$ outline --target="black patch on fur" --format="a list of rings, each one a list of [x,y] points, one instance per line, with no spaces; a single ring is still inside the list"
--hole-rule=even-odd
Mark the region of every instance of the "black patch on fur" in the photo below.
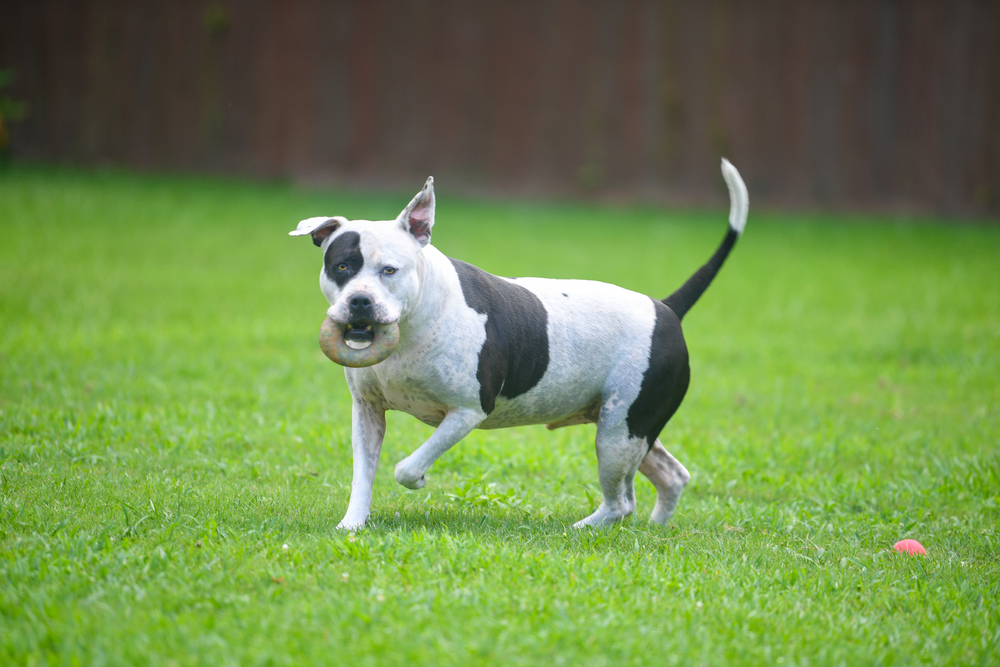
[[[358,274],[363,266],[364,262],[360,249],[360,237],[358,233],[353,231],[346,231],[334,239],[327,248],[324,257],[324,271],[327,277],[341,288],[352,278]],[[342,264],[346,266],[346,270],[340,271],[337,267]]]
[[[528,290],[459,260],[450,259],[458,275],[466,304],[480,314],[486,314],[486,339],[480,351],[477,370],[482,408],[487,415],[494,410],[497,397],[513,398],[528,391],[536,385],[544,375],[549,363],[549,345],[547,333],[547,312],[538,297]]]
[[[643,376],[639,394],[629,409],[626,420],[630,437],[644,437],[651,447],[661,431],[680,405],[686,393],[690,378],[689,359],[679,319],[673,311],[660,301],[653,300],[655,308],[656,320],[652,336],[649,364]]]

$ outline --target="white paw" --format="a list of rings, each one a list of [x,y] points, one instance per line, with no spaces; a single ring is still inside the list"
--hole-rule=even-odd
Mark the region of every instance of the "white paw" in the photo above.
[[[365,517],[359,520],[345,516],[337,526],[338,529],[352,531],[359,530],[364,528],[366,521]]]
[[[632,510],[628,508],[623,508],[616,511],[608,508],[603,502],[594,513],[584,519],[580,520],[573,525],[573,529],[579,529],[587,527],[598,527],[610,525],[625,518],[631,514]]]
[[[676,503],[675,501],[672,505],[668,504],[661,504],[658,500],[651,514],[650,519],[651,523],[662,525],[666,525],[669,521],[673,514]]]
[[[426,482],[426,478],[423,472],[418,470],[412,470],[408,463],[409,459],[405,459],[397,463],[394,469],[394,476],[397,482],[407,488],[415,490],[419,489],[425,486]]]

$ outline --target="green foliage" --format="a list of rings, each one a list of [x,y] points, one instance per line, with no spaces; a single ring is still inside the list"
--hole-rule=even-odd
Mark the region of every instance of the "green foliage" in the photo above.
[[[497,483],[486,483],[485,479],[491,471],[489,470],[480,475],[475,475],[459,486],[452,492],[446,492],[444,495],[460,505],[476,508],[520,509],[527,513],[531,508],[518,496],[513,488],[509,488],[504,492],[497,490]]]
[[[751,213],[749,227],[720,276],[684,321],[694,368],[691,392],[662,439],[694,475],[669,528],[647,525],[655,491],[637,478],[638,516],[610,529],[575,532],[568,527],[599,502],[591,427],[475,432],[430,469],[427,488],[413,493],[394,483],[391,469],[432,431],[406,415],[390,414],[370,528],[353,535],[337,531],[351,483],[350,403],[341,372],[318,351],[315,336],[327,307],[315,283],[321,260],[312,244],[285,236],[301,218],[322,214],[393,217],[413,195],[352,195],[218,181],[13,167],[0,180],[0,585],[0,664],[785,664],[990,664],[1000,648],[998,545],[1000,517],[1000,229],[919,221]],[[451,196],[442,181],[434,241],[443,251],[499,274],[597,278],[663,297],[709,257],[725,230],[725,211],[669,213],[657,210],[471,201]],[[927,558],[899,557],[890,547],[907,536],[927,546]]]

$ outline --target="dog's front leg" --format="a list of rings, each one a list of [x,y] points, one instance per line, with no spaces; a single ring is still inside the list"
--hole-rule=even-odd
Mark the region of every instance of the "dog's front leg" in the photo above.
[[[386,426],[385,412],[369,403],[362,400],[354,399],[352,411],[353,417],[352,431],[353,475],[350,499],[347,511],[337,528],[352,530],[363,528],[369,515],[372,500],[373,486]]]
[[[445,452],[457,443],[480,424],[486,418],[486,414],[478,408],[455,408],[448,413],[431,437],[409,456],[396,464],[394,472],[396,481],[410,489],[421,489],[426,483],[425,474],[428,468]]]

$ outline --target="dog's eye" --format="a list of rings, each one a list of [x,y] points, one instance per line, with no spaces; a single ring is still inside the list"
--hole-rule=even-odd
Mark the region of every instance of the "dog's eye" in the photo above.
[[[392,275],[396,273],[397,269],[393,267],[385,267],[383,270],[383,274],[386,275]]]
[[[346,263],[341,263],[336,266],[337,270],[342,272],[347,270],[348,267],[347,267]]]

